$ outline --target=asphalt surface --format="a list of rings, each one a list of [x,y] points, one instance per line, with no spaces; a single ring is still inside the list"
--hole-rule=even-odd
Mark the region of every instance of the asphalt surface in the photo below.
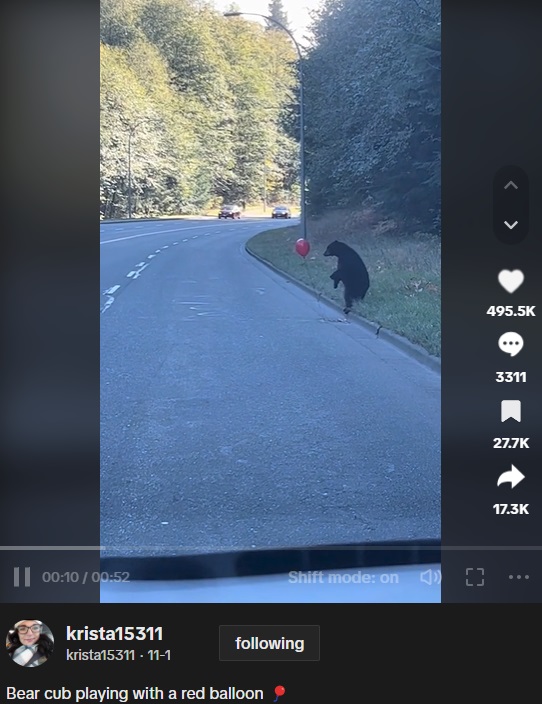
[[[284,226],[285,222],[248,218],[240,221],[186,220],[101,225],[101,540],[104,555],[179,553],[397,540],[440,537],[440,375],[341,315],[246,254],[243,243],[262,229]]]

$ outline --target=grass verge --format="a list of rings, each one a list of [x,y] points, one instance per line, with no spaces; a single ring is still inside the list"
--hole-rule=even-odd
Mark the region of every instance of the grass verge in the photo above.
[[[364,300],[355,304],[354,312],[367,319],[416,343],[433,355],[441,356],[441,340],[440,294],[441,290],[440,259],[440,239],[424,233],[406,236],[397,235],[397,223],[370,222],[370,217],[362,213],[334,213],[316,222],[310,222],[308,236],[312,251],[304,260],[295,251],[295,242],[301,235],[300,226],[279,228],[260,233],[246,242],[250,251],[334,302],[343,305],[342,283],[336,291],[329,277],[336,267],[336,257],[322,257],[328,243],[335,239],[343,241],[358,251],[366,264],[371,282],[370,288]]]

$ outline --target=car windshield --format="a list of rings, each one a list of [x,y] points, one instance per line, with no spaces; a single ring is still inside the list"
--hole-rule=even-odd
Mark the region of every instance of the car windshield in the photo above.
[[[115,3],[115,20],[101,25],[100,277],[101,543],[104,556],[200,555],[209,553],[440,539],[440,291],[440,4],[435,0],[407,3],[303,0],[314,9],[310,25],[294,26],[294,11],[300,0],[281,0],[293,32],[270,31],[250,17],[224,17],[223,2],[183,0],[181,12],[149,12],[148,2]],[[303,37],[302,61],[298,61],[292,37]]]

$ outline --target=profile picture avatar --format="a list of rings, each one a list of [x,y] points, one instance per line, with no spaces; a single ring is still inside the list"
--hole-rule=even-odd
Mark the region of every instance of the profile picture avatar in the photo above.
[[[38,620],[21,620],[14,624],[13,628],[9,630],[6,641],[7,652],[10,658],[17,664],[24,667],[36,667],[43,664],[48,661],[53,652],[54,644],[54,638],[49,628],[42,622]]]

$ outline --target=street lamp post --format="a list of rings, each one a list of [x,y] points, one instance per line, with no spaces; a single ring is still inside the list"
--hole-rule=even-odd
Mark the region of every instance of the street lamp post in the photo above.
[[[128,130],[128,219],[131,219],[132,211],[132,204],[131,165],[131,140],[136,130],[136,126],[130,126]]]
[[[267,198],[267,165],[264,158],[264,169],[263,190],[263,209],[264,213],[266,212]]]
[[[131,139],[133,131],[132,129],[129,129],[128,134],[128,219],[131,219]]]
[[[259,13],[243,12],[225,12],[224,17],[232,17],[248,15],[260,17],[277,25],[289,35],[295,46],[299,60],[299,80],[300,84],[299,88],[300,104],[300,171],[301,193],[300,206],[301,204],[301,222],[303,239],[307,241],[307,231],[305,193],[305,159],[304,136],[304,129],[305,125],[304,118],[304,102],[303,79],[303,59],[300,46],[291,31],[281,23],[273,18]]]
[[[126,120],[122,120],[123,125],[128,134],[128,209],[128,219],[131,219],[132,211],[132,188],[131,165],[131,154],[132,138],[142,121],[143,120],[139,120],[134,123],[129,122]]]

